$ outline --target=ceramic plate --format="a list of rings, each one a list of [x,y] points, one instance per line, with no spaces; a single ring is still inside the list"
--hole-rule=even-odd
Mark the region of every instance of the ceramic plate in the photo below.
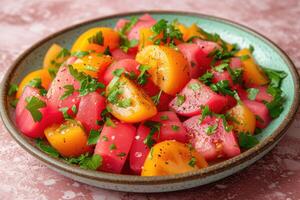
[[[32,141],[21,134],[15,126],[13,115],[13,111],[9,105],[7,94],[10,83],[19,83],[22,78],[29,72],[38,69],[42,65],[43,57],[50,45],[54,43],[57,43],[64,47],[69,48],[78,36],[85,31],[90,28],[98,26],[106,26],[113,27],[119,18],[128,18],[141,15],[145,12],[128,13],[115,15],[96,19],[79,24],[65,29],[53,34],[34,45],[21,55],[9,69],[5,76],[1,85],[1,96],[0,107],[1,115],[5,125],[12,136],[23,148],[35,157],[43,162],[50,168],[66,176],[78,181],[102,188],[122,191],[139,192],[162,192],[180,190],[210,183],[231,175],[239,171],[252,164],[262,157],[274,147],[282,137],[293,119],[299,104],[299,78],[294,65],[285,53],[272,42],[258,33],[248,28],[230,21],[210,16],[194,13],[182,12],[146,11],[157,19],[163,19],[170,20],[178,19],[188,25],[195,23],[209,32],[217,32],[222,38],[231,43],[236,43],[241,47],[247,47],[251,44],[255,47],[254,55],[256,60],[262,65],[273,69],[282,70],[288,74],[287,78],[283,81],[282,88],[287,98],[283,113],[268,126],[259,136],[260,143],[255,147],[244,152],[238,156],[225,161],[197,171],[176,175],[152,177],[144,177],[129,175],[121,175],[80,169],[79,167],[66,164],[58,159],[49,156],[34,146]]]

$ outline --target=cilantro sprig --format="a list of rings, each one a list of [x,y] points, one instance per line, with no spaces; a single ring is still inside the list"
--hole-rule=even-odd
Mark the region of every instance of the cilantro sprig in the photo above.
[[[41,121],[42,117],[42,114],[39,109],[46,107],[46,103],[38,98],[39,97],[31,96],[25,99],[27,103],[26,108],[31,114],[32,117],[35,122],[37,122]]]
[[[145,144],[146,144],[149,149],[151,149],[151,148],[156,142],[153,138],[154,135],[157,131],[159,134],[160,130],[160,127],[163,125],[159,122],[151,121],[147,121],[143,124],[146,126],[151,129],[149,133],[143,142]]]

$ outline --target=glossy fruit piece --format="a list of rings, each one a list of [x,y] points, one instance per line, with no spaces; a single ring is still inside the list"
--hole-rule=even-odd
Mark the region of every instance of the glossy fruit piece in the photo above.
[[[207,41],[199,39],[194,39],[193,42],[194,43],[198,45],[201,50],[202,48],[202,50],[208,57],[208,54],[216,50],[221,48],[219,44],[216,43],[211,41]]]
[[[105,48],[107,47],[111,50],[112,50],[116,49],[119,45],[120,39],[118,32],[110,28],[106,27],[95,27],[97,28],[92,28],[81,34],[74,43],[72,47],[71,52],[82,51],[86,51],[88,50],[87,46],[93,42],[89,42],[89,39],[96,36],[100,32],[102,33],[103,41],[103,45],[99,44]]]
[[[158,141],[173,140],[184,143],[188,143],[188,134],[180,121],[178,122],[170,121],[166,121],[168,122],[162,122],[161,121],[162,125],[160,129],[160,132]]]
[[[133,59],[123,59],[118,61],[117,61],[113,63],[113,64],[108,67],[103,75],[103,77],[100,77],[100,81],[104,83],[106,85],[110,84],[109,83],[113,78],[114,77],[113,72],[118,69],[124,69],[124,72],[127,72],[128,74],[133,73],[137,77],[139,73],[140,73],[138,69],[139,65],[139,63]]]
[[[111,56],[105,55],[101,55],[94,53],[92,53],[80,59],[78,59],[72,64],[73,68],[78,70],[79,72],[83,72],[88,75],[89,75],[94,78],[97,78],[102,76],[106,69],[112,62],[113,60]]]
[[[98,130],[100,127],[97,122],[101,120],[101,112],[106,108],[105,97],[102,96],[96,92],[94,92],[86,95],[82,97],[79,104],[78,111],[76,116],[76,120],[80,121],[81,123],[84,127],[88,134],[91,130]]]
[[[228,113],[232,118],[231,124],[233,125],[234,130],[238,132],[238,133],[241,132],[253,134],[256,126],[256,120],[255,116],[249,108],[241,102],[234,107],[229,110]]]
[[[135,56],[137,52],[137,49],[131,48],[129,49],[127,53],[126,53],[121,49],[118,48],[118,49],[113,50],[111,53],[114,60],[117,61],[125,59],[135,59]]]
[[[204,158],[198,153],[189,147],[185,144],[172,140],[168,140],[163,142],[156,144],[153,149],[148,155],[143,167],[141,175],[144,176],[162,176],[167,175],[178,174],[196,170],[202,168],[207,167],[208,165]]]
[[[98,44],[95,44],[91,43],[87,45],[86,50],[90,52],[97,53],[102,53],[104,52],[106,48],[105,47]]]
[[[215,83],[216,83],[223,80],[227,80],[229,82],[229,86],[233,86],[233,82],[231,77],[228,71],[219,72],[214,70],[212,70],[213,76],[212,82]]]
[[[112,115],[118,119],[124,122],[133,123],[140,122],[150,118],[156,115],[157,111],[156,107],[150,97],[142,90],[132,81],[127,78],[123,75],[122,75],[115,84],[114,78],[107,87],[106,94],[109,98],[110,93],[116,90],[121,91],[121,94],[117,97],[119,102],[120,101],[125,99],[129,99],[131,105],[124,107],[117,104],[119,103],[114,103],[108,102],[108,106],[111,110]]]
[[[242,68],[242,62],[240,58],[236,57],[233,57],[230,59],[230,63],[229,64],[232,69],[235,69]]]
[[[255,116],[256,118],[256,127],[260,128],[264,128],[268,126],[268,125],[271,121],[271,119],[268,108],[267,109],[266,105],[260,102],[248,100],[244,100],[243,102],[245,106],[247,106]]]
[[[139,31],[144,28],[148,28],[154,26],[152,25],[156,24],[156,20],[149,15],[150,14],[146,14],[142,16],[141,16],[137,22],[131,29],[128,33],[128,39],[130,40],[134,39],[139,40],[140,35]]]
[[[244,80],[246,85],[249,86],[255,86],[264,85],[268,83],[268,79],[264,73],[259,66],[260,65],[257,65],[254,59],[250,50],[245,48],[236,53],[235,56],[242,58],[244,58],[240,60],[242,60],[243,71],[243,80]]]
[[[47,90],[49,87],[52,80],[52,79],[47,69],[41,69],[31,72],[25,76],[21,82],[18,87],[18,90],[16,94],[16,98],[20,98],[23,92],[25,87],[34,79],[41,79],[41,86],[45,88]]]
[[[110,126],[104,125],[102,132],[95,149],[94,154],[100,155],[103,159],[103,164],[99,170],[107,172],[117,173],[121,173],[123,167],[131,147],[134,137],[136,133],[136,129],[133,125],[119,122],[115,121],[114,126]]]
[[[191,80],[184,88],[179,94],[179,95],[172,100],[169,105],[170,109],[174,110],[176,113],[185,116],[192,116],[197,115],[201,113],[201,106],[205,106],[207,105],[210,109],[212,111],[216,113],[220,113],[226,106],[227,100],[224,96],[218,94],[211,90],[211,88],[202,83],[196,79],[191,79]],[[179,98],[183,100],[180,102]]]
[[[68,59],[69,55],[68,53],[66,54],[62,54],[62,52],[63,48],[59,45],[54,43],[54,44],[51,45],[44,57],[43,64],[43,68],[47,69],[50,68],[58,68],[62,63]]]
[[[147,156],[150,151],[149,147],[144,143],[144,141],[150,132],[150,128],[149,128],[142,124],[140,124],[137,130],[137,132],[133,140],[130,152],[130,156],[129,160],[130,166],[131,171],[135,174],[140,175],[142,170],[142,167]],[[156,140],[157,134],[155,134],[153,138],[155,140]]]
[[[179,50],[180,50],[187,60],[189,64],[190,77],[193,78],[197,78],[199,77],[207,71],[210,67],[209,65],[212,60],[212,58],[207,56],[207,55],[197,44],[187,43],[183,43],[178,45],[177,46]]]
[[[17,104],[15,113],[16,123],[17,126],[22,133],[27,136],[33,138],[44,137],[44,129],[50,125],[54,123],[61,123],[63,120],[62,114],[56,109],[48,105],[47,102],[46,98],[40,95],[38,89],[33,88],[29,86],[28,86],[26,87],[25,87],[24,91]],[[40,113],[41,111],[42,116],[41,120],[35,122],[31,114],[27,108],[25,107],[29,104],[26,102],[26,98],[29,98],[33,96],[36,97],[40,100],[46,103],[45,107],[39,109]]]
[[[158,112],[155,116],[151,118],[152,121],[163,122],[167,122],[165,121],[172,122],[180,122],[179,118],[178,117],[175,112],[171,111],[165,111],[161,112]]]
[[[59,109],[62,108],[69,108],[68,114],[72,114],[71,108],[74,104],[77,108],[78,107],[80,100],[79,96],[79,92],[76,91],[80,88],[80,84],[71,74],[69,70],[69,67],[65,66],[62,66],[57,73],[55,79],[53,80],[47,93],[47,98],[50,105],[55,107]],[[71,85],[73,86],[75,91],[71,94],[71,95],[64,99],[61,99],[66,89],[63,87],[67,85]]]
[[[232,131],[226,131],[221,118],[211,117],[207,117],[199,124],[200,114],[199,116],[195,116],[185,121],[183,124],[190,136],[190,142],[193,146],[200,154],[204,156],[205,159],[211,161],[222,157],[226,158],[230,158],[236,156],[240,154],[240,150],[235,135]],[[209,129],[211,130],[209,133]]]
[[[151,45],[144,48],[137,54],[136,59],[140,64],[147,65],[151,67],[148,71],[151,76],[151,80],[161,89],[166,93],[170,95],[174,95],[182,89],[189,80],[189,67],[188,63],[182,54],[174,49],[169,47],[161,46]]]
[[[79,121],[73,120],[68,120],[63,123],[64,124],[58,125],[60,124],[55,124],[45,129],[45,135],[47,139],[51,146],[55,148],[62,156],[69,157],[76,157],[87,152],[91,150],[89,146],[87,144],[88,136],[85,132],[82,126]]]

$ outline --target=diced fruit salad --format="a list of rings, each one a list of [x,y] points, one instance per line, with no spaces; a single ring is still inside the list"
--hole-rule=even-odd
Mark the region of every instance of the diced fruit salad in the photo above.
[[[256,137],[275,118],[283,111],[285,98],[280,87],[282,80],[288,75],[284,72],[262,67],[255,60],[253,53],[254,49],[251,45],[247,48],[240,48],[223,40],[218,34],[207,32],[195,24],[187,26],[177,21],[169,22],[164,19],[157,20],[147,14],[140,17],[119,20],[114,28],[106,27],[94,27],[81,34],[76,40],[70,50],[53,43],[45,56],[42,68],[28,74],[19,84],[12,84],[8,92],[11,97],[11,104],[15,109],[15,119],[17,127],[24,135],[35,139],[37,147],[51,156],[61,159],[65,162],[90,170],[146,176],[155,176],[175,174],[201,169],[220,161],[234,157],[259,143]]]

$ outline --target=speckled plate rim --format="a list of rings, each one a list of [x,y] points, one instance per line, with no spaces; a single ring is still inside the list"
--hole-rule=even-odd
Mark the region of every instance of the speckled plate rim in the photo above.
[[[217,174],[239,165],[265,151],[282,137],[290,125],[299,107],[299,98],[300,94],[299,87],[299,76],[295,66],[286,53],[272,41],[259,33],[245,26],[229,20],[221,18],[198,13],[181,11],[168,11],[144,10],[146,11],[129,12],[102,17],[83,22],[66,28],[52,34],[36,43],[19,56],[6,73],[3,78],[0,88],[0,113],[5,126],[12,137],[16,140],[19,145],[36,158],[53,168],[81,177],[98,181],[109,183],[136,185],[155,185],[171,183],[177,183],[188,180],[193,180]],[[18,130],[9,116],[8,107],[7,94],[9,87],[9,82],[13,76],[14,72],[21,61],[32,51],[47,41],[65,32],[87,24],[107,19],[118,17],[118,18],[134,15],[140,15],[144,13],[155,14],[169,14],[191,16],[215,21],[228,24],[229,25],[249,33],[263,41],[275,50],[285,62],[291,72],[294,86],[294,95],[291,107],[285,118],[274,132],[269,136],[253,148],[244,152],[238,156],[200,170],[181,174],[165,176],[147,177],[128,175],[118,175],[110,173],[86,170],[80,168],[63,162],[58,159],[49,156],[38,149],[30,143],[28,141]]]

